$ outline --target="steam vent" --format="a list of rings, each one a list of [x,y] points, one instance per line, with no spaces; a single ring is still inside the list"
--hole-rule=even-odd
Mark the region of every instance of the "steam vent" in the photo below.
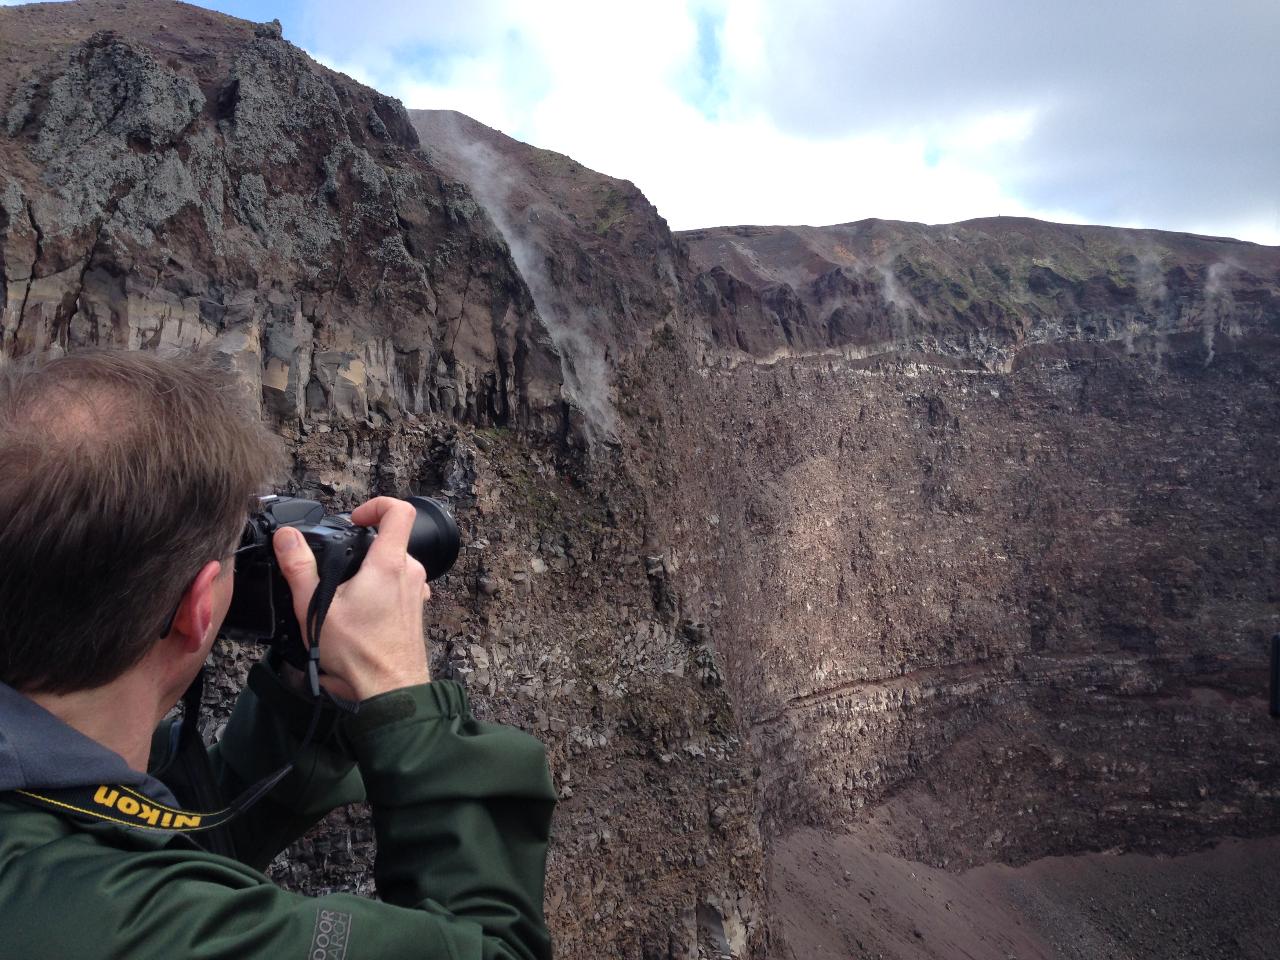
[[[728,227],[675,234],[637,188],[451,113],[415,111],[320,65],[266,26],[162,0],[86,0],[0,9],[0,356],[110,344],[161,352],[210,343],[234,365],[296,457],[291,489],[345,509],[374,493],[445,495],[463,527],[464,552],[429,608],[433,675],[465,680],[480,716],[527,728],[546,743],[559,796],[545,910],[562,960],[837,957],[932,958],[1259,958],[1280,956],[1280,725],[1267,710],[1267,641],[1280,627],[1280,249],[1212,237],[995,218],[941,226],[873,220],[827,227]],[[272,876],[291,890],[373,893],[368,810],[343,809],[273,864]],[[207,734],[214,738],[258,649],[220,645]]]

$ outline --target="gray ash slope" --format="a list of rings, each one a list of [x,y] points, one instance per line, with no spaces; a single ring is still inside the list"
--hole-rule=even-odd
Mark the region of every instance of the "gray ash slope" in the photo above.
[[[89,1],[0,9],[0,347],[5,355],[107,342],[154,350],[208,342],[237,364],[296,453],[293,488],[345,506],[373,492],[446,492],[459,512],[468,547],[437,597],[430,629],[437,672],[466,680],[483,715],[522,725],[545,739],[560,792],[547,906],[561,956],[786,955],[785,928],[769,917],[766,861],[802,824],[855,837],[874,829],[882,849],[947,869],[1114,849],[1173,854],[1278,830],[1275,736],[1263,703],[1263,640],[1277,620],[1276,447],[1280,250],[1211,238],[999,219],[937,227],[876,221],[825,228],[735,227],[674,235],[636,188],[454,114],[414,111],[323,68],[266,27],[159,0]],[[364,889],[371,832],[363,810],[341,811],[275,866],[298,889]],[[253,650],[228,650],[209,707],[222,716]]]

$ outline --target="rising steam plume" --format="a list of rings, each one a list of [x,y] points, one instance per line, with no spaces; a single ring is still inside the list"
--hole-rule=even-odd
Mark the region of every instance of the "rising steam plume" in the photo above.
[[[595,325],[589,311],[569,302],[551,278],[546,265],[551,254],[538,223],[565,217],[561,211],[547,203],[529,204],[517,213],[513,190],[524,174],[518,165],[488,145],[468,136],[455,115],[440,116],[435,135],[459,166],[458,171],[507,244],[513,260],[532,297],[538,313],[560,358],[563,385],[569,402],[583,414],[589,440],[610,439],[616,435],[617,418],[610,395],[609,367],[603,347],[592,339],[588,331]]]

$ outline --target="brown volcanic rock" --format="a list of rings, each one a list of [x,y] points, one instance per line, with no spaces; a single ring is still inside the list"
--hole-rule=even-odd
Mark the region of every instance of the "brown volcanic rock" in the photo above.
[[[893,351],[1002,369],[1031,358],[1094,351],[1131,353],[1167,350],[1171,338],[1201,337],[1206,355],[1253,336],[1274,336],[1280,327],[1280,257],[1275,249],[1227,239],[1155,231],[1055,224],[1019,218],[991,218],[938,226],[875,220],[825,227],[731,227],[682,232],[698,274],[694,286],[718,344],[762,357],[781,351],[860,357]]]
[[[1169,852],[1278,831],[1274,730],[1262,703],[1265,639],[1280,616],[1276,484],[1278,250],[1211,238],[999,219],[936,227],[875,221],[824,228],[719,228],[675,236],[634,187],[450,113],[413,112],[313,63],[275,30],[170,2],[87,2],[0,10],[0,355],[105,341],[155,349],[212,341],[238,364],[296,450],[295,488],[346,506],[370,493],[444,492],[456,505],[467,548],[432,606],[433,670],[466,680],[482,716],[519,724],[543,737],[562,798],[551,855],[547,910],[561,957],[762,956],[767,948],[763,851],[768,842],[790,857],[794,827],[814,823],[945,867],[1116,848]],[[367,889],[370,826],[360,811],[341,811],[274,868],[299,889]],[[230,648],[208,706],[217,724],[252,651]]]
[[[682,299],[681,279],[688,271],[684,250],[674,242],[665,221],[632,183],[591,171],[567,156],[521,143],[454,111],[410,110],[409,115],[431,160],[450,176],[466,184],[501,231],[565,365],[565,380],[575,407],[584,413],[590,431],[608,438],[617,430],[616,415],[610,396],[613,368],[647,344],[655,328],[677,317]]]
[[[855,831],[874,814],[888,819],[904,855],[951,867],[1093,850],[1188,851],[1223,837],[1279,833],[1280,771],[1271,754],[1275,728],[1265,709],[1266,641],[1279,620],[1280,500],[1273,477],[1280,409],[1276,281],[1280,250],[1208,238],[1143,234],[1161,255],[1164,314],[1134,303],[1135,274],[1102,277],[1106,251],[1132,247],[1132,232],[1087,228],[985,222],[953,253],[943,277],[1009,272],[1000,290],[1019,292],[1020,312],[997,322],[954,311],[906,285],[924,253],[961,228],[879,224],[807,231],[738,229],[687,234],[702,284],[716,271],[736,284],[745,321],[757,321],[765,296],[789,289],[806,325],[748,326],[735,343],[672,342],[629,373],[628,384],[669,428],[655,432],[655,463],[699,465],[665,472],[665,500],[682,508],[663,534],[680,554],[685,615],[708,621],[761,767],[762,815],[770,837],[812,823]],[[839,288],[832,259],[856,262],[851,236],[860,232],[900,242],[894,274],[914,303],[880,313],[886,337],[853,344],[815,337],[821,292]],[[1043,263],[1085,277],[1054,313],[1024,281]],[[709,265],[710,243],[731,235],[722,260]]]
[[[84,0],[75,4],[0,9],[0,101],[5,107],[0,142],[1,333],[4,353],[17,355],[49,345],[66,349],[91,342],[167,348],[214,341],[262,385],[270,410],[285,422],[315,415],[344,419],[435,411],[479,423],[538,423],[557,431],[561,420],[558,359],[545,340],[529,296],[503,245],[465,187],[447,179],[417,150],[418,138],[399,103],[332,73],[280,38],[278,26],[258,26],[189,6],[155,0]]]

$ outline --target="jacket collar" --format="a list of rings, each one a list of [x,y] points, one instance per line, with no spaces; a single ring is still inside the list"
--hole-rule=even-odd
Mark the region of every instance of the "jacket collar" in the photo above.
[[[18,789],[56,789],[101,784],[118,784],[131,787],[165,804],[176,805],[172,792],[155,777],[131,768],[120,755],[81,733],[8,685],[0,683],[0,792]]]

